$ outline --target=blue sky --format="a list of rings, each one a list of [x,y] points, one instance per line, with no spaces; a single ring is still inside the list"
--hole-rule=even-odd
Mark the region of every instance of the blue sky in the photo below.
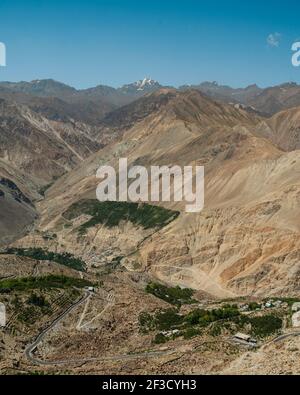
[[[300,82],[300,69],[291,65],[291,47],[293,42],[300,38],[300,1],[245,1],[229,0],[225,1],[167,0],[96,0],[92,1],[66,0],[36,1],[0,0],[0,41],[5,43],[7,48],[7,68],[0,67],[0,79],[13,81],[52,78],[79,88],[83,88],[102,84],[117,86],[149,76],[167,85],[191,84],[209,80],[237,87],[256,83],[263,87],[289,81]]]

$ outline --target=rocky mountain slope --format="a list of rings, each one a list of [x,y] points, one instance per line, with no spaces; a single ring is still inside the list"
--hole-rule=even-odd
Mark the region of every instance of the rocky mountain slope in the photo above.
[[[199,214],[186,214],[182,203],[164,203],[165,207],[181,211],[179,218],[157,232],[140,244],[139,238],[132,244],[140,247],[122,262],[130,270],[146,271],[163,281],[203,290],[220,297],[256,294],[298,293],[298,277],[299,225],[296,213],[299,196],[298,170],[300,163],[298,152],[286,153],[266,138],[257,132],[263,122],[261,118],[241,108],[213,101],[195,90],[180,93],[173,90],[162,90],[150,95],[146,100],[165,100],[165,105],[141,119],[126,131],[122,139],[106,147],[86,160],[77,168],[56,182],[47,194],[47,198],[38,206],[42,216],[40,231],[54,231],[65,248],[72,251],[76,242],[76,254],[87,249],[100,257],[110,245],[110,257],[117,256],[127,242],[122,235],[126,228],[105,229],[102,225],[96,226],[83,236],[78,233],[78,226],[90,218],[79,218],[77,223],[69,224],[67,230],[63,213],[75,202],[88,198],[95,199],[96,180],[95,175],[97,167],[104,162],[116,165],[118,157],[129,157],[129,163],[168,165],[176,164],[183,165],[194,164],[205,165],[206,179],[205,209]],[[114,240],[113,244],[97,242],[98,236]],[[29,236],[18,243],[24,246],[32,241]],[[127,228],[126,234],[135,234]]]
[[[240,91],[232,101],[235,91],[222,87],[222,101],[212,99],[210,92],[201,93],[198,89],[159,88],[154,82],[146,80],[123,88],[136,97],[132,102],[114,103],[110,108],[97,109],[102,95],[106,94],[111,104],[116,91],[105,86],[82,93],[65,86],[42,82],[26,83],[23,87],[1,86],[0,91],[4,98],[0,102],[0,254],[1,300],[7,307],[8,326],[1,333],[0,346],[1,372],[96,373],[248,373],[299,372],[297,345],[289,328],[291,297],[300,298],[299,276],[300,238],[299,208],[300,204],[299,107],[289,108],[269,117],[260,115],[273,107],[251,107],[251,102],[265,93],[255,86]],[[95,193],[98,182],[95,171],[103,164],[118,165],[118,158],[127,157],[130,165],[203,165],[205,169],[205,207],[201,213],[186,213],[184,202],[166,202],[149,204],[118,202],[97,202]],[[258,321],[264,330],[270,326],[273,331],[258,341],[258,349],[244,353],[244,345],[232,343],[232,335],[238,331],[253,332]],[[233,321],[209,321],[213,311],[221,318],[229,303],[237,304],[239,310],[229,306]],[[30,360],[24,351],[44,328],[48,328]],[[279,329],[272,326],[280,320],[280,329],[291,333],[291,340],[270,342]],[[194,296],[190,301],[174,305],[168,297],[187,292]],[[179,331],[172,326],[162,335],[171,317],[185,321]],[[266,298],[274,296],[272,309],[250,309],[250,302],[264,307]],[[293,103],[280,88],[270,95],[281,93],[279,108]],[[208,319],[205,326],[194,318],[203,311]],[[219,97],[218,87],[207,84],[206,89],[215,89],[214,97]],[[161,294],[166,285],[185,288],[169,288],[167,294]],[[150,284],[161,293],[147,292]],[[281,298],[280,306],[275,308],[275,296]],[[289,85],[287,91],[294,90],[296,103],[297,88]],[[94,292],[87,291],[86,285],[93,285]],[[275,363],[265,363],[272,357]],[[44,361],[40,366],[33,361]],[[155,327],[155,321],[164,326]]]
[[[22,236],[26,231],[30,230],[32,222],[37,218],[37,213],[33,204],[34,197],[29,186],[30,184],[30,179],[28,179],[28,185],[25,184],[26,177],[21,173],[17,174],[15,169],[11,168],[0,160],[0,246],[3,246]],[[17,186],[21,185],[22,190]]]
[[[257,128],[257,132],[261,135],[267,138],[280,148],[285,151],[290,151],[299,150],[300,146],[300,107],[296,107],[288,110],[281,111],[270,118],[264,120],[259,124]]]
[[[266,116],[271,116],[280,111],[286,109],[298,106],[300,105],[300,86],[295,83],[287,83],[272,87],[264,88],[265,89],[259,87],[255,84],[249,86],[245,88],[237,88],[235,89],[228,86],[219,85],[215,82],[205,82],[198,85],[190,85],[179,87],[183,90],[192,88],[197,89],[206,94],[214,99],[234,103],[239,103],[254,109],[255,110]]]
[[[43,80],[36,80],[29,82],[0,82],[0,97],[6,99],[12,100],[25,105],[44,116],[50,119],[58,121],[66,121],[71,119],[93,125],[99,125],[102,118],[113,110],[129,103],[145,95],[161,88],[159,83],[149,78],[146,78],[142,80],[116,88],[100,85],[90,88],[79,90],[51,79]]]
[[[45,116],[54,120],[64,121],[71,118],[78,121],[94,125],[99,125],[104,116],[115,110],[163,87],[160,83],[150,78],[145,78],[138,81],[115,88],[103,85],[85,89],[77,89],[51,79],[41,80],[36,80],[29,82],[0,82],[0,97],[13,100],[26,105]],[[271,116],[279,111],[300,105],[300,87],[295,83],[287,83],[272,87],[261,88],[254,84],[244,88],[234,88],[224,85],[220,85],[216,82],[204,82],[196,85],[184,85],[177,88],[182,91],[196,89],[214,99],[228,103],[241,104],[265,116]]]
[[[32,111],[26,106],[19,105],[15,103],[1,99],[0,102],[0,158],[11,164],[16,168],[25,172],[35,178],[37,184],[45,184],[60,176],[71,169],[80,161],[94,152],[98,150],[101,146],[96,140],[91,137],[91,133],[92,128],[87,125],[77,123],[63,123],[52,121]]]
[[[248,105],[251,100],[254,101],[264,90],[255,84],[249,86],[245,88],[239,88],[235,89],[228,86],[220,85],[216,82],[204,82],[197,85],[187,85],[179,87],[182,90],[192,89],[196,89],[217,100],[221,100],[226,102],[239,103],[243,104]]]
[[[75,123],[70,131],[64,123],[50,121],[23,107],[15,118],[34,125],[33,134],[47,136],[40,148],[47,159],[47,169],[51,169],[52,163],[67,171],[46,193],[46,199],[37,204],[40,220],[37,230],[19,241],[18,246],[30,246],[33,242],[42,247],[57,248],[71,252],[86,259],[90,268],[123,257],[123,264],[130,270],[146,271],[163,281],[203,290],[220,297],[227,296],[298,293],[299,226],[297,213],[300,188],[298,178],[300,162],[298,152],[298,109],[291,109],[267,119],[242,106],[213,100],[197,90],[179,90],[165,88],[149,94],[105,116],[99,128],[80,129],[80,124]],[[110,227],[95,222],[84,234],[79,231],[84,224],[92,220],[90,215],[83,214],[69,221],[64,214],[73,204],[90,199],[95,199],[96,182],[95,173],[100,164],[116,165],[119,157],[128,157],[129,164],[156,165],[205,165],[205,208],[200,214],[187,214],[183,203],[162,203],[165,208],[181,212],[180,217],[161,229],[151,230],[143,241],[144,229],[129,222]],[[23,157],[33,157],[37,164],[32,166],[20,162],[19,167],[35,177],[39,176],[40,168],[37,155],[31,153]],[[99,150],[88,143],[97,141],[97,136],[106,136],[104,140],[105,147]],[[58,160],[51,160],[53,134],[59,138],[61,144],[54,143]],[[22,157],[14,146],[10,152],[10,161],[15,157],[17,162]],[[45,232],[56,234],[58,238],[49,242],[42,237]],[[263,94],[255,87],[251,87],[252,97]],[[22,141],[24,133],[16,139]],[[14,133],[22,128],[16,126]],[[297,89],[289,84],[288,89]],[[84,140],[78,145],[79,137]],[[44,145],[49,139],[49,147]]]

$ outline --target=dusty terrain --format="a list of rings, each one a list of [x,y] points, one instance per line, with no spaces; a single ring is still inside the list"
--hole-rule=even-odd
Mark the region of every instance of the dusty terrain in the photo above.
[[[1,335],[3,347],[2,360],[2,372],[48,372],[63,373],[70,372],[82,374],[141,374],[146,373],[167,374],[200,373],[205,374],[218,372],[229,365],[242,351],[237,346],[231,345],[226,338],[217,340],[213,337],[206,336],[189,340],[180,339],[169,342],[165,345],[153,345],[153,333],[146,334],[140,333],[139,318],[140,312],[153,312],[170,307],[167,303],[145,293],[143,286],[144,282],[139,280],[133,276],[121,272],[103,277],[104,285],[100,289],[96,289],[88,301],[71,312],[50,331],[38,347],[33,357],[40,363],[31,363],[24,354],[24,347],[43,326],[43,322],[40,318],[37,324],[31,323],[17,333],[10,330],[11,324]],[[54,299],[51,292],[47,297]],[[48,316],[46,320],[51,321],[52,317]],[[58,315],[59,309],[54,313]]]
[[[248,350],[231,342],[232,333],[237,327],[225,328],[213,335],[209,330],[193,333],[190,338],[182,335],[162,344],[154,342],[157,328],[143,334],[140,327],[140,316],[144,311],[150,314],[173,307],[169,303],[144,291],[149,282],[156,281],[166,285],[193,289],[200,307],[209,308],[213,302],[219,307],[225,298],[238,302],[242,296],[248,301],[256,298],[300,298],[299,277],[300,238],[299,209],[300,190],[299,121],[299,108],[288,108],[298,100],[298,89],[294,86],[262,92],[253,87],[246,102],[256,101],[255,109],[233,103],[215,101],[196,90],[160,89],[139,98],[134,93],[121,109],[114,101],[112,113],[107,110],[98,123],[98,114],[79,114],[80,120],[71,118],[69,107],[59,107],[63,112],[55,116],[51,93],[55,87],[70,106],[74,104],[70,97],[74,93],[77,101],[86,95],[92,98],[94,105],[101,97],[102,88],[95,91],[76,93],[66,88],[48,83],[37,108],[36,99],[29,105],[27,96],[21,96],[12,105],[10,95],[0,102],[0,245],[4,250],[0,257],[0,281],[45,277],[49,274],[90,281],[95,289],[89,294],[86,288],[58,285],[42,288],[18,288],[19,284],[11,284],[0,293],[0,298],[7,306],[10,325],[1,332],[0,356],[2,372],[95,373],[176,373],[221,374],[300,373],[298,361],[298,337],[289,337],[276,342],[271,341],[282,331],[290,330],[287,325],[269,335],[256,350]],[[166,202],[159,205],[180,214],[167,223],[146,227],[142,220],[124,216],[115,224],[109,224],[111,212],[100,220],[95,212],[73,213],[74,205],[87,201],[95,205],[96,171],[101,164],[117,165],[119,157],[127,157],[130,165],[205,165],[205,207],[201,213],[187,214],[183,203]],[[26,349],[44,329],[45,335],[29,359]],[[85,266],[82,272],[66,265],[69,260],[83,262]],[[42,252],[55,254],[54,259],[38,259]],[[34,84],[22,86],[24,95],[29,95]],[[30,257],[20,256],[20,252],[29,250],[38,255]],[[289,306],[284,312],[284,323],[290,319]],[[62,264],[63,253],[70,254]],[[8,246],[15,249],[9,253],[5,250]],[[193,303],[182,308],[194,309]],[[137,88],[128,85],[126,92]],[[18,315],[15,310],[21,307],[22,314]],[[265,112],[276,115],[265,118]],[[61,297],[64,304],[56,304]]]
[[[298,176],[300,163],[298,151],[285,152],[263,136],[261,118],[233,106],[213,102],[196,91],[172,93],[164,107],[158,112],[151,114],[127,131],[120,140],[104,148],[86,160],[78,167],[56,182],[46,193],[46,199],[36,206],[41,214],[38,230],[42,232],[52,232],[58,235],[59,245],[71,252],[84,256],[88,250],[100,257],[112,248],[121,255],[127,255],[132,248],[130,238],[136,246],[140,239],[135,230],[127,231],[129,225],[107,230],[97,225],[83,237],[78,234],[78,224],[66,225],[63,214],[73,202],[88,198],[95,199],[96,178],[94,174],[101,163],[117,164],[117,157],[128,157],[129,163],[158,164],[205,164],[205,208],[200,214],[185,214],[184,204],[164,203],[166,207],[181,211],[178,219],[141,243],[138,250],[125,264],[127,268],[134,267],[146,271],[171,284],[178,284],[204,290],[221,297],[247,295],[298,295],[299,222],[296,215],[299,205],[299,189]],[[25,247],[40,237],[34,233],[17,243]],[[164,90],[152,95],[170,95],[170,90]]]

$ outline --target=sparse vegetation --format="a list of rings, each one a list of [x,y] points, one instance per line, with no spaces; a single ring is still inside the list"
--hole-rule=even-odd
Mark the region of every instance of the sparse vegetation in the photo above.
[[[28,299],[27,302],[30,304],[40,307],[44,307],[49,305],[49,303],[48,303],[43,295],[38,295],[34,293],[32,293]]]
[[[221,335],[222,331],[222,323],[217,322],[213,324],[211,328],[209,333],[210,333],[211,336],[217,336]]]
[[[53,184],[54,183],[49,183],[51,184],[47,184],[41,187],[38,192],[39,192],[40,195],[44,197],[46,192]]]
[[[161,333],[157,333],[159,334],[156,334],[154,339],[153,342],[155,344],[163,344],[167,342],[168,340],[168,338],[164,335]]]
[[[150,314],[146,312],[142,312],[139,316],[139,321],[140,329],[142,333],[147,333],[153,330],[155,330],[156,326],[155,320],[153,316]]]
[[[29,325],[34,323],[36,319],[36,311],[34,306],[30,306],[26,307],[23,307],[19,312],[18,316],[18,320]]]
[[[161,228],[178,217],[179,212],[166,209],[161,207],[149,205],[145,203],[117,202],[100,202],[96,200],[83,200],[70,206],[63,216],[70,221],[84,214],[92,216],[92,218],[79,227],[79,232],[84,233],[89,228],[98,224],[102,224],[108,227],[118,226],[121,221],[129,221],[136,225],[142,226],[144,229],[155,228]]]
[[[151,282],[146,287],[146,292],[151,294],[169,303],[177,306],[181,306],[183,304],[189,304],[197,302],[192,297],[194,293],[193,289],[186,288],[180,288],[179,286],[175,287],[168,287],[159,283]]]
[[[249,306],[249,310],[252,311],[254,311],[261,308],[261,304],[259,304],[256,302],[250,302],[248,306]]]
[[[183,334],[184,339],[190,339],[201,334],[200,330],[196,328],[190,327],[192,328],[188,328]]]
[[[44,185],[40,188],[38,192],[39,192],[40,195],[44,197],[46,192],[47,192],[48,188],[49,190],[58,178],[59,179],[62,175],[58,176],[54,176],[53,178],[53,181],[50,183]]]
[[[3,252],[6,254],[15,255],[19,256],[23,256],[38,260],[47,260],[52,261],[71,268],[80,271],[85,271],[86,267],[85,263],[79,258],[74,257],[72,254],[66,252],[62,254],[55,252],[43,250],[42,248],[29,248],[25,249],[17,248],[9,248]]]
[[[142,333],[147,333],[151,331],[158,330],[162,331],[163,330],[168,330],[176,328],[180,326],[183,322],[183,316],[179,315],[176,309],[168,309],[166,310],[160,310],[156,312],[152,315],[146,312],[142,312],[139,316],[139,322]]]

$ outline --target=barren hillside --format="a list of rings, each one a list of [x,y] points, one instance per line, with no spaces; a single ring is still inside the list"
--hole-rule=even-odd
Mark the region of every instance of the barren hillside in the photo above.
[[[75,169],[54,184],[47,194],[46,200],[40,203],[39,208],[41,215],[40,230],[57,232],[66,249],[79,253],[87,249],[101,255],[109,246],[112,256],[124,250],[125,245],[129,245],[122,235],[122,228],[113,230],[114,244],[97,243],[98,237],[106,238],[107,229],[97,226],[83,237],[78,234],[77,227],[64,229],[63,213],[75,202],[89,198],[95,199],[96,170],[100,164],[109,163],[116,165],[118,157],[128,157],[130,163],[179,165],[204,164],[206,174],[205,209],[199,214],[185,214],[183,204],[163,204],[168,208],[181,211],[179,218],[143,242],[136,253],[123,261],[129,270],[148,271],[160,279],[169,283],[193,287],[222,297],[255,294],[298,294],[299,224],[294,210],[298,208],[299,192],[298,176],[300,164],[298,152],[286,153],[256,131],[262,123],[260,118],[240,108],[214,101],[196,91],[173,93],[161,110],[150,114],[136,123],[126,132],[121,140],[106,147],[83,162]],[[151,94],[154,101],[159,96],[169,95],[168,89]],[[30,237],[20,241],[21,246],[30,243]],[[126,234],[135,234],[127,229]]]

